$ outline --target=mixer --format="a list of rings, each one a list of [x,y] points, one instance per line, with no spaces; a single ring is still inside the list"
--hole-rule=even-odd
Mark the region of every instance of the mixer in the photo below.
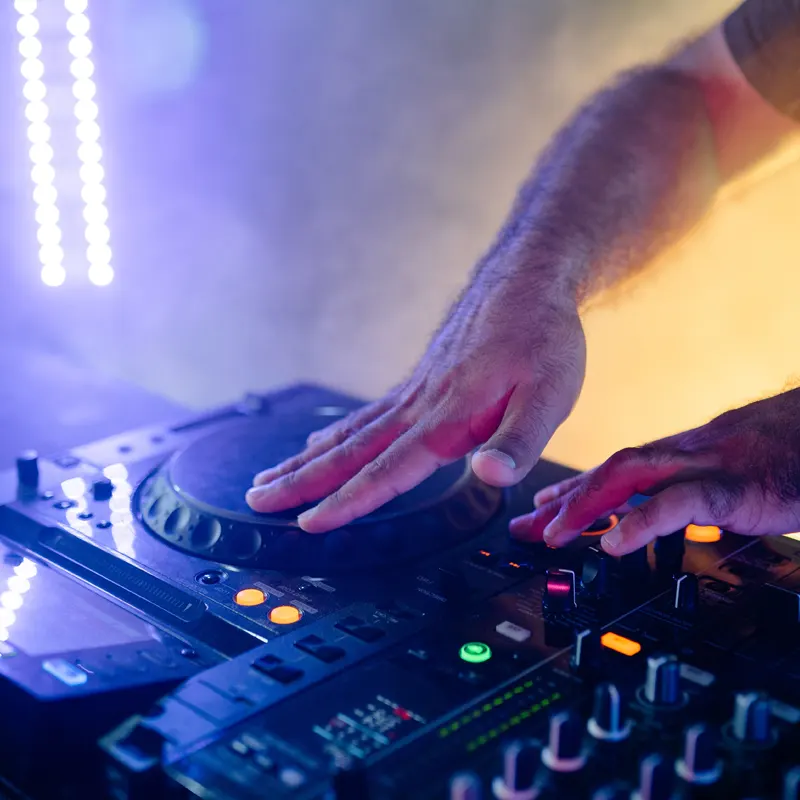
[[[800,544],[787,537],[750,539],[711,527],[689,526],[636,553],[615,559],[600,549],[598,536],[618,521],[601,518],[567,549],[515,542],[508,535],[508,520],[530,509],[534,491],[573,473],[561,465],[542,460],[521,485],[503,491],[479,482],[464,459],[442,469],[414,490],[346,527],[326,534],[305,535],[294,523],[298,512],[255,514],[242,499],[255,473],[300,450],[308,434],[360,406],[357,399],[316,386],[297,386],[165,425],[132,431],[46,458],[26,453],[0,482],[8,494],[0,511],[0,774],[22,797],[227,798],[510,800],[669,800],[673,798],[800,799]]]

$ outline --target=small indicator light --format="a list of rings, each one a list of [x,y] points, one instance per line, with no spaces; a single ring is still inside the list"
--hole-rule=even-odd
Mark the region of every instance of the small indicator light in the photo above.
[[[639,643],[615,633],[611,632],[606,632],[601,637],[601,644],[606,647],[619,653],[626,656],[633,656],[639,653],[642,649]]]
[[[461,659],[469,663],[482,663],[489,660],[492,655],[491,650],[488,645],[480,642],[470,642],[465,644],[460,648],[459,655]]]

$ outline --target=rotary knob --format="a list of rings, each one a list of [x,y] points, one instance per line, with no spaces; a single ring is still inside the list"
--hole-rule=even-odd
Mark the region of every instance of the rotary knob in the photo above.
[[[543,598],[543,610],[553,613],[562,613],[572,611],[577,607],[576,590],[576,576],[574,570],[557,569],[547,570],[546,581]]]
[[[688,573],[679,574],[675,579],[673,594],[673,608],[675,612],[683,616],[693,616],[697,610],[699,595],[699,583],[698,579],[694,574]]]
[[[104,477],[94,481],[92,485],[92,495],[94,500],[99,502],[111,499],[114,491],[114,486],[110,479]]]
[[[656,753],[647,757],[641,762],[640,769],[639,785],[632,795],[632,800],[669,800],[673,799],[674,783],[674,774],[669,763]]]
[[[771,713],[769,699],[763,692],[748,692],[736,694],[732,727],[732,733],[734,738],[742,744],[759,747],[768,745],[772,740]]]
[[[452,776],[449,786],[449,800],[479,800],[483,797],[481,783],[477,775],[472,772],[460,772]]]
[[[32,491],[37,490],[39,483],[39,474],[38,455],[36,451],[32,450],[27,450],[20,454],[16,460],[17,480],[21,489]]]
[[[503,774],[494,778],[492,785],[492,790],[496,800],[534,800],[537,794],[534,784],[535,775],[538,768],[538,747],[536,741],[526,740],[516,740],[506,746],[503,752]]]
[[[613,558],[606,553],[598,545],[591,545],[587,550],[584,556],[581,573],[581,581],[584,588],[596,597],[605,597],[610,592],[611,573]]]
[[[676,772],[681,779],[692,785],[709,785],[715,783],[720,779],[722,770],[722,762],[717,758],[716,747],[716,738],[712,730],[704,724],[697,724],[690,727],[685,730],[682,756],[676,761],[675,768]]]
[[[596,688],[594,698],[593,713],[587,724],[587,730],[594,739],[602,741],[617,742],[624,740],[630,735],[632,724],[630,720],[625,719],[621,694],[615,685],[611,683],[603,683]]]
[[[647,663],[647,673],[643,691],[644,699],[652,705],[662,707],[673,707],[680,704],[682,697],[680,686],[680,664],[676,657],[672,655],[649,656]]]
[[[586,762],[586,755],[584,751],[583,740],[584,728],[581,719],[574,711],[564,711],[550,717],[548,740],[547,746],[541,751],[541,760],[545,767],[554,772],[563,773],[571,773],[582,769]]]

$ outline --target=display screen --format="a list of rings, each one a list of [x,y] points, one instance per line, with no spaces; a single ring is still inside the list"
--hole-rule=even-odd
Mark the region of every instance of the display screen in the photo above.
[[[42,564],[26,558],[20,561],[0,546],[0,641],[7,641],[17,649],[33,657],[143,642],[159,638],[158,630],[110,601]]]

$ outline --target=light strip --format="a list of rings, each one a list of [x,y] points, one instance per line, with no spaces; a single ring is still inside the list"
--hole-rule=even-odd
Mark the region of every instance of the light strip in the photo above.
[[[19,15],[17,22],[17,30],[20,36],[19,51],[22,58],[21,73],[25,81],[22,92],[26,102],[25,115],[28,121],[29,156],[32,164],[31,177],[34,185],[33,198],[36,206],[35,217],[38,227],[39,254],[42,281],[49,286],[58,286],[64,282],[66,274],[63,264],[64,254],[61,244],[62,233],[58,224],[60,216],[55,185],[55,170],[52,164],[53,149],[50,143],[51,129],[48,121],[50,110],[45,99],[47,94],[44,80],[44,64],[40,57],[43,45],[37,35],[39,31],[39,20],[37,16],[37,0],[15,0],[14,6]]]
[[[69,16],[67,20],[67,29],[71,37],[68,46],[72,58],[70,69],[73,79],[73,94],[76,100],[74,111],[77,122],[76,133],[79,144],[77,153],[80,163],[81,197],[84,204],[83,215],[85,226],[86,253],[89,264],[88,275],[91,282],[99,286],[108,285],[113,280],[114,274],[111,264],[112,252],[109,245],[110,231],[107,225],[108,210],[105,204],[106,192],[103,182],[104,170],[101,162],[102,150],[99,142],[101,131],[97,121],[98,107],[95,101],[96,85],[92,79],[94,64],[91,58],[92,43],[89,37],[90,22],[86,12],[89,0],[65,0],[64,4]]]

